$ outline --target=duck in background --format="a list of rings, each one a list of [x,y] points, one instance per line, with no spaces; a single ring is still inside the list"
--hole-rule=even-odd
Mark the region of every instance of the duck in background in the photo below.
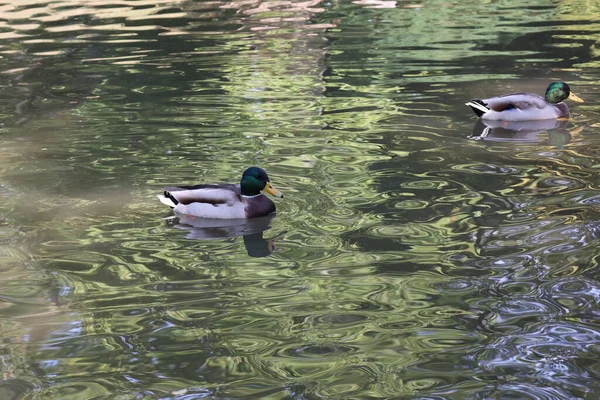
[[[484,120],[519,121],[545,120],[549,119],[569,118],[569,107],[562,101],[568,99],[582,103],[583,100],[570,91],[570,87],[564,82],[551,82],[547,89],[544,98],[534,93],[518,93],[484,99],[475,99],[464,104],[470,106],[477,116]]]

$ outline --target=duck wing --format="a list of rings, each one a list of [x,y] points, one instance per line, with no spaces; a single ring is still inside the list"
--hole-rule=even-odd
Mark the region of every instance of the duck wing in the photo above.
[[[216,205],[219,204],[232,204],[236,202],[241,202],[241,190],[239,185],[231,184],[201,184],[203,185],[183,186],[170,186],[164,188],[164,196],[172,201],[175,205],[180,204],[187,205],[193,203],[203,203]]]
[[[183,185],[171,186],[166,186],[163,191],[167,191],[171,192],[188,190],[205,189],[225,189],[233,191],[239,193],[241,192],[240,185],[238,184],[200,184],[196,185],[192,185],[188,186]]]
[[[499,112],[515,109],[523,110],[538,109],[542,109],[548,107],[549,103],[542,97],[536,94],[530,93],[517,93],[509,95],[480,100],[488,109]]]

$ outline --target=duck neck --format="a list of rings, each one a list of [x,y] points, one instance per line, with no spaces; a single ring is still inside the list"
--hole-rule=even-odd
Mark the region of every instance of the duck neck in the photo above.
[[[570,112],[567,104],[563,102],[560,102],[554,105],[558,110],[558,118],[564,118],[569,117]]]

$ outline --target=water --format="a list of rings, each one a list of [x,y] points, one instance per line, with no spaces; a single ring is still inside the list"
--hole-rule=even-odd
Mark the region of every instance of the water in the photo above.
[[[598,240],[600,231],[598,70],[599,5],[584,1],[477,2],[360,0],[343,2],[303,2],[0,1],[0,189],[1,253],[0,306],[0,399],[248,399],[385,398],[456,399],[469,398],[594,399],[600,397]],[[276,200],[278,216],[239,227],[201,228],[173,218],[154,196],[168,183],[235,182],[249,165],[261,165],[286,197]],[[572,106],[572,121],[549,126],[530,126],[516,133],[501,126],[484,131],[464,102],[470,99],[521,90],[542,93],[550,80],[564,79],[586,103]]]

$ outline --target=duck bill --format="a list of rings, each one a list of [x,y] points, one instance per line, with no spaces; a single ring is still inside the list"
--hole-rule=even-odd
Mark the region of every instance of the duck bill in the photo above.
[[[568,99],[572,100],[576,102],[583,103],[584,101],[579,97],[573,93],[571,92],[569,95]]]
[[[280,191],[276,189],[275,189],[268,181],[263,190],[268,193],[275,197],[282,198],[283,196],[283,195]]]

